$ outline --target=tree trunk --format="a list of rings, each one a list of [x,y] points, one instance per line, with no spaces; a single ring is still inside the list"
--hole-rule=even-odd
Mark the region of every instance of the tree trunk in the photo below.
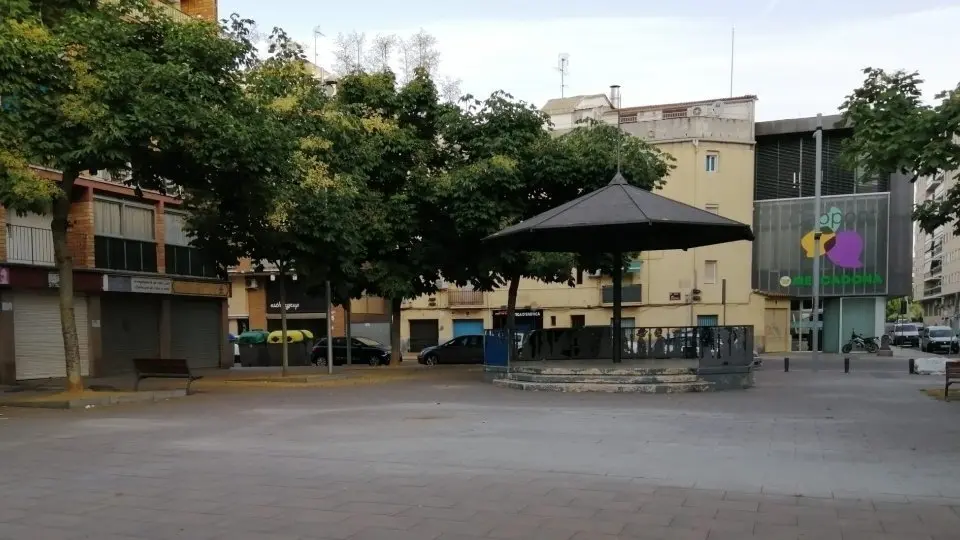
[[[72,200],[72,190],[74,182],[78,175],[74,172],[68,171],[63,173],[61,187],[65,193],[53,203],[53,216],[51,224],[55,261],[59,277],[59,304],[67,380],[66,391],[78,393],[83,391],[82,368],[74,306],[73,265],[67,242],[68,218]]]
[[[508,290],[508,297],[506,327],[507,332],[508,352],[508,364],[517,360],[517,353],[519,349],[515,339],[515,314],[518,292],[521,276],[513,273],[510,277],[510,282]]]
[[[282,264],[278,264],[280,285],[279,289],[280,295],[281,334],[281,354],[282,358],[281,367],[281,376],[284,377],[288,375],[289,358],[288,356],[289,352],[287,340],[287,314],[286,305],[285,272]]]
[[[351,299],[348,298],[344,305],[345,323],[345,333],[347,346],[346,349],[346,361],[348,366],[352,364],[352,343],[351,320]]]
[[[401,314],[402,298],[393,298],[391,301],[391,349],[392,353],[390,362],[391,366],[396,366],[400,364],[402,360],[401,335]]]

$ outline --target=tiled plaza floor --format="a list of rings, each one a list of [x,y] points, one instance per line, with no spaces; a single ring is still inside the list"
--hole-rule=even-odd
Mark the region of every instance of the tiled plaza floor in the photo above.
[[[471,382],[413,381],[373,386],[200,395],[164,403],[75,411],[0,410],[0,539],[252,539],[325,538],[358,540],[581,539],[952,539],[960,537],[960,403],[948,404],[925,397],[918,388],[939,385],[940,379],[912,377],[893,371],[868,371],[861,366],[855,373],[763,370],[756,389],[745,392],[675,395],[581,395],[519,392]]]

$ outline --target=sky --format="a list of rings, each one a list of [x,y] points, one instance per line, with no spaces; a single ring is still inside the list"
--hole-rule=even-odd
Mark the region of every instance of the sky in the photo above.
[[[236,13],[255,20],[261,32],[280,26],[306,46],[308,58],[314,59],[314,27],[325,35],[317,39],[318,63],[329,68],[333,62],[334,39],[338,33],[395,34],[404,37],[423,29],[436,37],[441,55],[440,76],[460,79],[462,90],[482,98],[500,89],[541,107],[548,99],[561,96],[561,76],[556,68],[561,52],[570,55],[564,95],[605,93],[612,84],[621,85],[623,107],[711,99],[731,95],[731,32],[734,28],[732,95],[756,94],[758,121],[835,114],[844,97],[863,81],[862,67],[916,70],[925,79],[924,94],[931,102],[936,91],[955,87],[960,79],[960,0],[739,0],[733,3],[702,0],[670,0],[662,2],[559,0],[490,0],[471,2],[431,0],[339,2],[318,2],[314,0],[220,0],[220,17]]]

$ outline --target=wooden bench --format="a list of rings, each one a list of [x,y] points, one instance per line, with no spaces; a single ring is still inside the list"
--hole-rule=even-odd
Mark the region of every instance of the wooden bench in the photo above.
[[[960,361],[948,361],[945,365],[945,385],[944,400],[949,402],[949,387],[955,382],[960,382]]]
[[[137,378],[134,390],[138,390],[140,381],[147,378],[164,378],[187,379],[186,393],[190,395],[190,386],[194,380],[202,379],[202,376],[194,375],[190,369],[187,360],[183,359],[159,358],[138,358],[133,360]]]

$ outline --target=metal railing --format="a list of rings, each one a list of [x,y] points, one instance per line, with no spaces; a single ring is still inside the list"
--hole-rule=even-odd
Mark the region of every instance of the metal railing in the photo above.
[[[177,22],[187,22],[193,20],[191,16],[178,9],[177,7],[162,0],[155,0],[154,4],[158,6],[162,12],[163,12],[173,20]]]
[[[51,230],[42,228],[7,224],[7,262],[12,263],[43,265],[55,265],[53,238]]]
[[[700,367],[731,366],[747,366],[752,364],[754,356],[754,326],[695,326],[691,327],[663,327],[623,328],[622,349],[621,356],[624,361],[662,360],[667,359],[696,360]],[[613,341],[613,329],[607,325],[576,328],[556,328],[535,330],[514,340],[514,358],[518,361],[563,361],[567,360],[608,362],[612,361]],[[508,340],[504,330],[494,330],[486,332],[485,356],[489,365],[502,365],[507,355]]]
[[[484,291],[450,289],[447,291],[448,299],[448,305],[451,307],[482,307],[484,304]]]

